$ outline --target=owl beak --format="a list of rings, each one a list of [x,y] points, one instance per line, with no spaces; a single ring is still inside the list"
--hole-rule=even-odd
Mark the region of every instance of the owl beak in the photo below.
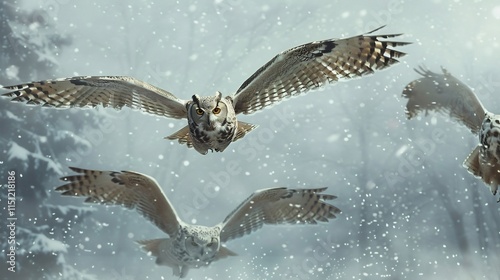
[[[209,130],[213,130],[215,129],[215,125],[217,122],[217,117],[213,114],[209,113],[208,115],[207,124]]]
[[[215,124],[217,120],[216,120],[215,116],[214,116],[211,114],[210,113],[207,121],[208,129],[212,130],[215,129]]]

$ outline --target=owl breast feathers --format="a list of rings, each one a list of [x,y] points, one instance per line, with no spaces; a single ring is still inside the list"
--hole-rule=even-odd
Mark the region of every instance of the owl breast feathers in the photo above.
[[[29,104],[60,108],[79,107],[94,107],[98,105],[120,109],[125,106],[158,116],[181,119],[188,118],[188,125],[166,138],[194,148],[201,154],[205,154],[210,150],[220,152],[224,151],[230,143],[242,138],[257,126],[236,120],[236,114],[249,114],[279,102],[284,99],[316,89],[326,84],[363,76],[388,67],[398,62],[398,59],[406,54],[393,48],[409,44],[390,40],[401,34],[371,35],[379,28],[368,33],[343,39],[332,39],[313,42],[298,46],[278,54],[247,79],[234,94],[224,97],[218,92],[213,96],[199,96],[195,94],[188,100],[180,99],[167,91],[131,77],[117,76],[86,76],[36,82],[4,87],[8,92],[3,95],[13,97],[12,101],[24,102]]]

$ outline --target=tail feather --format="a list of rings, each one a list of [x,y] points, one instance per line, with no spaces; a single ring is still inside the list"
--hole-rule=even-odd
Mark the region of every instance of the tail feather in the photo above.
[[[189,128],[187,125],[176,132],[166,137],[165,138],[165,139],[174,140],[179,140],[177,141],[181,144],[185,144],[190,148],[194,147],[193,146],[193,143],[191,137],[189,133]]]
[[[238,129],[234,138],[233,141],[234,142],[242,138],[248,133],[259,126],[248,123],[240,121],[238,121]]]
[[[472,174],[477,177],[482,179],[485,184],[489,185],[491,191],[495,196],[498,190],[498,186],[500,182],[500,163],[496,162],[491,163],[481,159],[480,145],[478,145],[470,154],[464,162],[463,164],[466,169]]]
[[[477,177],[482,177],[480,164],[479,159],[480,150],[480,146],[478,145],[469,155],[464,162],[463,165],[470,173]]]
[[[231,250],[221,245],[219,251],[216,256],[216,259],[214,260],[217,260],[231,256],[236,256],[237,254]]]
[[[164,242],[168,240],[168,238],[159,238],[161,239],[142,240],[136,241],[139,245],[140,243],[141,248],[147,252],[150,252],[152,256],[159,257],[160,253],[160,245]]]

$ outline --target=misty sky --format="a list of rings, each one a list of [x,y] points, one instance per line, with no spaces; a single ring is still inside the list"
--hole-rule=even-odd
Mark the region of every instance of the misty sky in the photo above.
[[[72,44],[49,58],[58,65],[50,75],[39,74],[38,80],[84,75],[129,75],[167,90],[186,100],[193,94],[212,95],[218,90],[227,95],[237,90],[243,81],[280,51],[311,41],[359,35],[386,24],[377,34],[404,33],[396,39],[413,44],[398,48],[408,54],[397,65],[363,78],[332,85],[251,115],[238,116],[240,120],[260,126],[242,140],[230,145],[224,153],[210,153],[205,156],[163,138],[186,125],[186,121],[161,118],[126,109],[119,111],[99,108],[98,114],[111,125],[106,130],[91,127],[74,133],[92,143],[90,150],[75,152],[80,156],[67,162],[68,166],[107,170],[133,170],[155,177],[185,222],[215,225],[255,190],[272,187],[329,187],[327,192],[339,196],[332,203],[344,211],[336,220],[315,226],[288,226],[266,227],[249,236],[231,241],[226,246],[240,255],[212,263],[211,267],[191,270],[187,279],[372,279],[386,277],[393,279],[493,279],[499,275],[500,243],[499,206],[487,187],[462,168],[462,162],[477,144],[477,139],[467,129],[436,114],[408,121],[404,111],[406,100],[400,96],[406,84],[420,76],[412,69],[422,65],[438,73],[441,65],[473,89],[491,112],[500,112],[497,95],[500,88],[500,78],[498,74],[500,5],[497,1],[365,1],[296,1],[292,3],[229,1],[95,1],[39,0],[20,3],[23,8],[47,8],[47,14],[59,32],[72,38]],[[77,268],[96,275],[98,279],[129,276],[133,279],[170,279],[171,268],[157,266],[133,241],[165,237],[163,233],[135,212],[115,207],[93,206],[97,211],[70,235],[75,236],[67,261]],[[466,254],[458,249],[456,233],[442,196],[446,196],[458,212],[471,246]],[[476,188],[486,231],[477,231],[470,188]],[[66,205],[84,205],[81,199],[63,198],[52,192],[50,203]],[[489,249],[479,248],[478,239],[488,239]],[[81,110],[78,116],[84,118],[96,110]],[[102,233],[85,229],[102,224]],[[418,163],[408,165],[408,158],[418,155]],[[55,116],[64,114],[59,110],[52,110]],[[59,186],[58,177],[50,185]],[[95,138],[96,131],[105,137]],[[72,173],[66,167],[63,175]]]

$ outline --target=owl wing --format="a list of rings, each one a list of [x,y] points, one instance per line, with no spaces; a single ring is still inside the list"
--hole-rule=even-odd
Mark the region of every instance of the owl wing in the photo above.
[[[378,35],[369,35],[383,27],[381,27],[366,34],[343,39],[333,39],[308,43],[285,51],[277,55],[258,70],[242,84],[233,97],[236,114],[240,113],[249,114],[287,98],[318,88],[326,84],[357,77],[372,73],[376,70],[388,67],[398,62],[396,58],[403,57],[405,53],[390,48],[410,44],[405,42],[385,41],[380,40],[396,37],[402,34]]]
[[[147,113],[165,117],[178,118],[186,118],[187,110],[185,106],[187,101],[179,99],[172,94],[164,90],[131,77],[121,76],[85,76],[43,81],[3,87],[4,89],[13,90],[2,95],[13,97],[12,101],[25,102],[29,104],[60,108],[81,107],[94,107],[100,105],[104,107],[112,107],[116,109],[120,109],[125,106],[135,109],[139,109]]]
[[[430,111],[434,111],[447,114],[455,120],[466,126],[475,134],[479,132],[486,110],[473,92],[469,87],[453,76],[444,68],[442,68],[443,74],[434,73],[422,67],[414,70],[424,77],[413,81],[406,86],[402,94],[405,98],[409,98],[406,107],[406,113],[409,120],[423,111],[426,115]]]
[[[135,209],[146,218],[152,222],[159,228],[172,237],[177,232],[180,222],[176,213],[171,204],[156,181],[152,178],[142,174],[128,171],[103,171],[89,170],[72,167],[69,167],[74,171],[81,174],[60,178],[68,183],[55,189],[67,196],[81,196],[86,197],[85,202],[109,205],[118,205],[123,206],[129,209]]]
[[[221,224],[221,243],[250,233],[260,228],[265,224],[282,224],[286,223],[291,224],[314,224],[318,221],[325,222],[336,217],[335,215],[341,212],[338,208],[325,202],[336,198],[336,196],[321,193],[328,188],[310,189],[301,189],[273,188],[257,191],[240,204],[233,212],[229,214]]]

